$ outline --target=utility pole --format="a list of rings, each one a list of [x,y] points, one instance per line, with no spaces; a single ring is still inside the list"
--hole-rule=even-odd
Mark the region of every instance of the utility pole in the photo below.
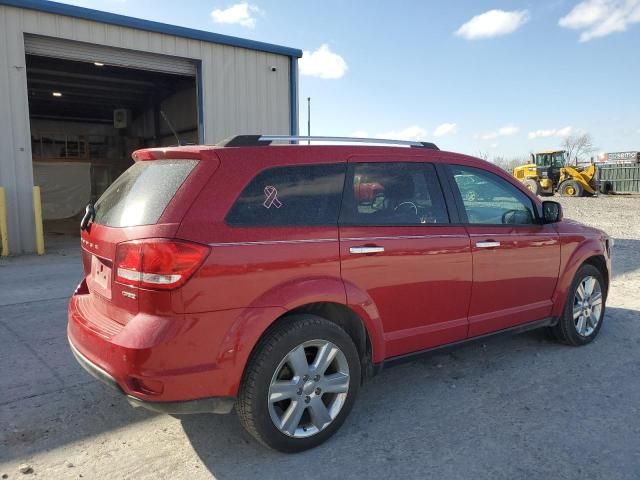
[[[308,104],[308,135],[306,136],[310,137],[311,130],[311,111],[310,113],[311,105],[311,97],[309,97],[307,98]],[[308,144],[310,144],[310,138],[308,140]]]

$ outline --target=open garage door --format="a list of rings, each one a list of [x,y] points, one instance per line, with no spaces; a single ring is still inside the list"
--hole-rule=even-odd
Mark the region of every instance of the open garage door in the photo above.
[[[35,35],[25,35],[25,54],[36,55],[78,61],[88,61],[129,68],[175,74],[179,75],[196,76],[196,65],[194,61],[184,58],[116,48],[100,45]]]
[[[131,154],[136,149],[198,142],[200,132],[196,63],[192,60],[25,34],[26,67],[34,182],[41,190],[46,242],[56,233],[78,233],[78,219],[89,201],[96,201],[109,185],[132,163]]]

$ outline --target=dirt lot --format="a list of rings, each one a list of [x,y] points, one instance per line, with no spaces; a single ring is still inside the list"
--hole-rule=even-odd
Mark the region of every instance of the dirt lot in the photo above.
[[[132,409],[121,396],[92,380],[77,366],[65,343],[66,301],[80,277],[80,261],[75,244],[71,249],[58,240],[45,258],[21,257],[0,263],[0,477],[5,478],[221,478],[280,478],[297,474],[305,478],[377,478],[496,479],[533,478],[640,479],[640,236],[640,196],[563,199],[566,216],[606,230],[615,240],[614,276],[605,323],[598,340],[582,349],[555,345],[541,331],[487,342],[384,371],[364,388],[351,415],[339,433],[323,447],[301,454],[288,456],[268,451],[255,444],[241,429],[235,416],[202,415],[177,418]],[[19,465],[27,463],[33,473],[20,474]]]

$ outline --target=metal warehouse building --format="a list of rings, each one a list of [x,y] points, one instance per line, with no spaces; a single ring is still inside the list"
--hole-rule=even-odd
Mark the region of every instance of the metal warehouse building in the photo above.
[[[176,144],[175,132],[182,142],[214,143],[238,133],[297,134],[297,59],[303,54],[300,50],[159,23],[41,0],[0,0],[0,185],[6,192],[9,248],[12,254],[35,251],[33,185],[40,186],[45,231],[58,234],[77,227],[76,217],[89,200],[95,200],[119,174],[131,164],[130,153],[137,148]]]

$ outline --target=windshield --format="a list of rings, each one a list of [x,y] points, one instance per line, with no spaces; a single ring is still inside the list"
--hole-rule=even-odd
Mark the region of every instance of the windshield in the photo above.
[[[536,166],[543,166],[550,167],[548,166],[557,167],[563,167],[565,163],[565,151],[557,151],[559,152],[547,153],[542,153],[536,154]]]
[[[158,220],[178,189],[198,162],[197,160],[156,160],[137,162],[121,175],[104,193],[95,205],[95,214],[94,223],[112,227],[125,227],[155,224]]]

